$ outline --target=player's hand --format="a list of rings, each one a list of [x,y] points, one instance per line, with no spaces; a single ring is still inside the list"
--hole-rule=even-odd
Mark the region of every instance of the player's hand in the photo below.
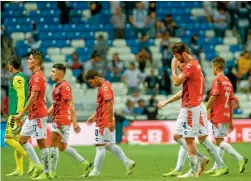
[[[114,123],[110,123],[109,129],[111,133],[112,132],[115,130],[115,126]]]
[[[166,101],[160,101],[157,105],[158,108],[160,109],[164,107],[165,105],[166,107]]]
[[[177,59],[175,58],[173,58],[171,63],[171,67],[174,71],[177,67]]]
[[[16,121],[20,121],[22,119],[23,115],[20,113],[16,115],[15,114],[14,119]]]
[[[232,123],[230,123],[229,126],[228,132],[231,133],[234,129],[234,127]]]
[[[81,128],[80,128],[78,123],[77,122],[73,122],[73,128],[75,132],[75,133],[79,133],[81,130]]]
[[[18,128],[19,126],[19,128],[23,126],[23,124],[24,124],[22,120],[16,120],[17,126]]]

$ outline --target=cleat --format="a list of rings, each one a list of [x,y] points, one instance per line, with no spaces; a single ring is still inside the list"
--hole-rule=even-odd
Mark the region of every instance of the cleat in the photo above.
[[[188,171],[188,172],[182,175],[177,176],[177,178],[198,178],[199,177],[197,173],[193,173],[190,171]]]
[[[214,174],[216,172],[216,168],[211,168],[210,170],[203,172],[206,174]]]
[[[100,172],[96,172],[93,170],[89,173],[89,177],[99,176],[100,174]]]
[[[35,170],[35,165],[32,164],[31,166],[30,164],[27,172],[27,175],[31,176],[32,175],[34,170]]]
[[[173,171],[163,174],[161,174],[165,177],[170,177],[168,176],[173,177],[179,176],[183,173],[182,172],[174,170],[171,170]]]
[[[240,161],[239,163],[240,167],[239,168],[239,172],[242,173],[245,171],[245,164],[249,163],[248,162],[248,159],[245,157],[243,157]]]
[[[43,180],[50,179],[49,174],[47,173],[42,172],[38,177],[34,178],[31,179],[33,180]]]
[[[43,172],[43,168],[42,164],[39,164],[35,165],[35,167],[31,177],[30,178],[32,179],[37,177]]]
[[[216,177],[228,174],[229,172],[229,171],[227,167],[222,168],[216,169],[215,173],[210,176]]]
[[[23,171],[16,170],[6,175],[7,176],[22,176],[23,175]]]
[[[206,164],[207,166],[210,161],[207,157],[205,157],[201,159],[200,163],[200,167],[198,171],[198,176],[200,176],[204,171],[206,167]]]
[[[52,179],[58,178],[57,177],[56,172],[50,172],[49,174],[49,178]]]
[[[132,160],[130,161],[131,163],[127,166],[126,170],[126,174],[125,175],[127,176],[132,174],[132,171],[136,165],[136,162]]]
[[[92,164],[93,163],[88,162],[90,161],[84,160],[84,162],[80,163],[83,165],[84,169],[84,174],[81,176],[88,177],[89,174],[91,170]]]

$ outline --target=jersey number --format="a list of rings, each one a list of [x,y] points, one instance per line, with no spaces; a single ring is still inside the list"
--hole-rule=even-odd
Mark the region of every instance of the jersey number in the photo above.
[[[224,105],[224,108],[229,108],[228,104],[230,95],[230,92],[225,92],[226,101]]]

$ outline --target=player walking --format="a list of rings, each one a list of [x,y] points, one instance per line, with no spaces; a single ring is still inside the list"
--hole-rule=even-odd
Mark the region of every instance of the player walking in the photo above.
[[[94,169],[90,172],[89,176],[98,176],[100,173],[100,168],[105,156],[105,149],[113,153],[123,162],[126,167],[126,175],[131,175],[132,171],[136,164],[134,161],[129,159],[125,154],[121,148],[115,144],[115,133],[114,102],[114,95],[112,87],[110,82],[106,81],[99,73],[93,70],[89,70],[85,76],[85,80],[89,82],[92,87],[98,87],[97,101],[97,105],[96,112],[88,119],[87,124],[92,124],[96,120],[95,136],[96,148],[96,155],[94,163]]]

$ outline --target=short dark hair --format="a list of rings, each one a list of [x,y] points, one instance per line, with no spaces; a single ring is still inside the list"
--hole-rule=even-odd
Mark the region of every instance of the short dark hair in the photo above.
[[[85,75],[85,80],[87,81],[91,79],[94,79],[96,77],[102,77],[99,72],[98,72],[94,70],[88,70],[88,71]]]
[[[130,66],[131,65],[135,67],[135,63],[134,62],[130,62]]]
[[[34,59],[38,60],[40,65],[42,65],[44,58],[43,53],[39,50],[31,50],[33,51],[29,54],[31,55],[35,58]]]
[[[181,53],[185,52],[189,54],[190,53],[189,50],[188,46],[184,43],[182,42],[178,42],[174,44],[173,43],[172,49],[171,47],[173,55],[175,53],[183,54]]]
[[[54,68],[64,72],[65,75],[66,71],[66,66],[64,64],[60,63],[57,63],[53,65],[52,68]]]
[[[20,59],[16,56],[11,56],[8,61],[8,64],[12,66],[17,70],[20,70],[21,68],[21,63]]]
[[[224,59],[220,57],[217,57],[213,59],[212,62],[213,66],[214,66],[221,70],[224,70],[225,66],[225,60]]]

